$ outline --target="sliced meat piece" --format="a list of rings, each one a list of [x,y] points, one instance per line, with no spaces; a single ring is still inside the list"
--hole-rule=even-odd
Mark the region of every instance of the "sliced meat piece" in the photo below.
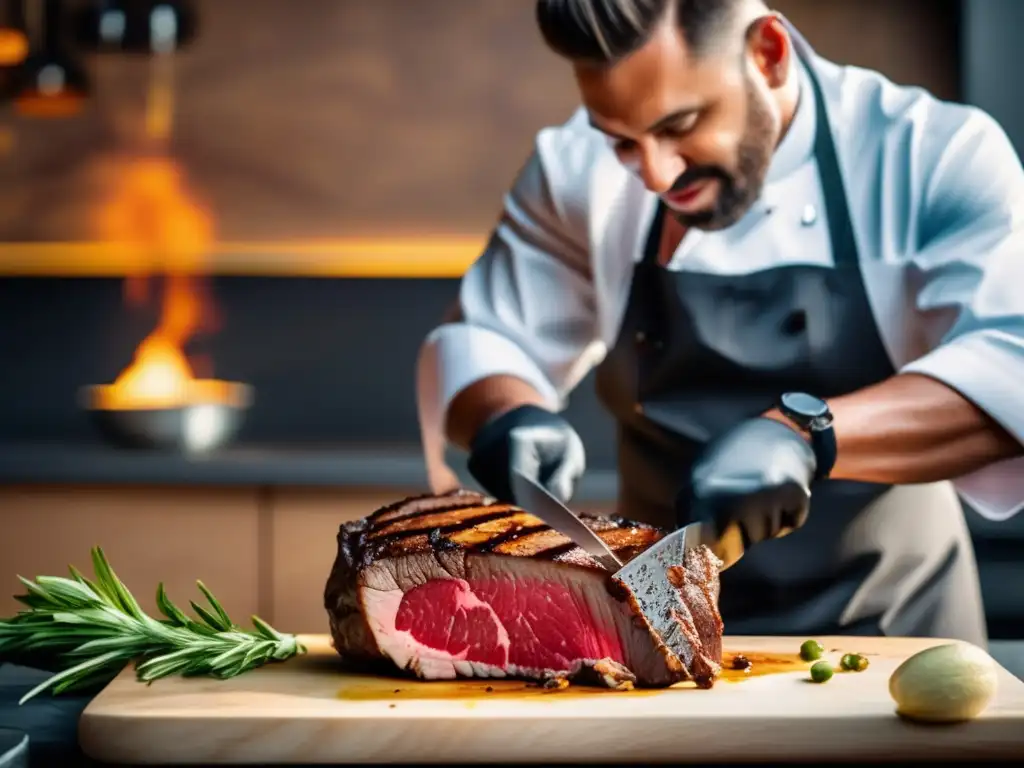
[[[381,509],[366,518],[340,526],[337,557],[324,593],[335,649],[350,662],[388,662],[428,680],[461,677],[514,677],[538,680],[589,679],[611,687],[664,686],[689,678],[705,686],[719,674],[721,658],[721,620],[717,611],[718,573],[715,557],[705,550],[690,552],[678,575],[682,603],[690,610],[684,621],[692,626],[693,652],[685,661],[668,651],[634,610],[630,596],[615,586],[607,570],[572,542],[524,510],[465,490],[443,495],[413,497]],[[657,528],[620,519],[580,515],[625,562],[665,535]]]

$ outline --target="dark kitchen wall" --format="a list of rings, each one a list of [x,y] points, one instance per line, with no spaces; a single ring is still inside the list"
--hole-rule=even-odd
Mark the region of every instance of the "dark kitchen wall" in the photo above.
[[[537,128],[563,120],[575,106],[569,71],[539,43],[528,0],[208,0],[199,3],[199,37],[175,64],[177,112],[170,148],[199,198],[210,207],[220,239],[254,243],[434,233],[486,235],[509,181],[525,157]],[[245,380],[256,386],[257,403],[242,437],[252,440],[410,442],[418,439],[411,381],[416,347],[456,293],[454,280],[378,280],[216,277],[213,287],[222,328],[192,345],[218,376]],[[85,436],[92,433],[74,402],[78,386],[111,380],[129,362],[135,345],[154,326],[155,314],[125,307],[118,279],[0,279],[0,434],[16,438]],[[99,207],[117,185],[124,155],[140,145],[149,64],[145,59],[88,58],[95,91],[83,115],[60,120],[27,120],[0,112],[8,138],[0,155],[0,242],[90,240]],[[874,67],[900,82],[922,84],[945,98],[958,96],[956,3],[934,0],[790,0],[776,3],[822,53],[838,61]],[[598,407],[588,378],[570,408],[597,465],[610,463],[614,454],[611,426]]]
[[[534,29],[532,0],[199,0],[199,37],[175,60],[176,114],[170,147],[196,191],[213,209],[220,238],[233,241],[308,240],[359,234],[483,233],[492,222],[503,190],[523,160],[537,128],[566,119],[576,104],[570,71],[545,49]],[[123,155],[140,145],[150,68],[146,58],[96,57],[87,60],[93,83],[93,96],[82,116],[61,120],[10,120],[11,133],[0,160],[0,241],[60,241],[90,239],[97,209],[117,183]],[[955,1],[941,0],[783,0],[773,5],[788,16],[821,52],[841,61],[877,68],[900,82],[920,84],[947,98],[959,93]],[[85,0],[67,3],[72,10]]]
[[[363,233],[478,231],[489,224],[504,181],[519,165],[537,126],[566,117],[572,106],[572,82],[534,35],[529,3],[489,0],[199,0],[199,37],[178,55],[175,65],[176,111],[171,150],[183,165],[191,183],[214,210],[221,239],[251,241],[313,239]],[[24,121],[16,125],[15,152],[4,161],[5,177],[15,182],[0,189],[0,240],[77,240],[90,238],[96,206],[118,181],[119,154],[141,140],[150,68],[146,59],[98,57],[89,60],[95,92],[85,115],[64,121]]]

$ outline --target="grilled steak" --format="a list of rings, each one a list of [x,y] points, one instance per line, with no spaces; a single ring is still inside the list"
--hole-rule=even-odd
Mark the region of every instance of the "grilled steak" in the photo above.
[[[718,562],[708,549],[691,551],[670,576],[682,599],[674,608],[681,627],[693,648],[684,660],[674,655],[653,635],[629,594],[611,580],[609,572],[582,549],[529,513],[469,491],[457,491],[450,494],[410,498],[381,509],[366,518],[341,525],[338,537],[338,553],[324,593],[334,646],[341,656],[356,663],[386,662],[426,679],[506,676],[546,681],[575,678],[614,687],[661,686],[692,679],[701,687],[709,687],[720,672],[722,623],[718,610]],[[587,524],[626,562],[665,535],[657,528],[620,519],[581,515]]]

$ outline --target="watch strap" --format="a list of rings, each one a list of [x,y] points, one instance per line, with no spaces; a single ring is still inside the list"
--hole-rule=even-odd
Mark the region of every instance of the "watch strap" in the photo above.
[[[830,425],[823,429],[813,429],[809,430],[811,446],[816,458],[816,468],[813,480],[827,479],[835,465],[837,457],[837,442],[834,429]]]
[[[816,397],[804,396],[822,404],[822,412],[815,415],[790,406],[783,394],[778,406],[780,412],[799,429],[810,437],[810,442],[816,461],[814,480],[828,479],[837,459],[837,442],[832,423],[832,417],[825,402]]]

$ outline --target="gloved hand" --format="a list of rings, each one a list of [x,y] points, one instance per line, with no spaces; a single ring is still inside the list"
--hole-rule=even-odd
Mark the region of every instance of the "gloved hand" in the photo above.
[[[511,487],[511,474],[513,469],[536,481],[564,503],[570,500],[575,490],[576,483],[585,469],[585,450],[580,437],[568,422],[559,415],[532,405],[524,405],[503,414],[481,428],[470,446],[469,471],[486,492],[503,502],[515,503]]]
[[[817,464],[811,445],[799,432],[773,419],[758,417],[741,423],[709,443],[694,463],[677,499],[677,515],[680,526],[692,522],[712,523],[721,547],[733,561],[752,545],[788,534],[806,523],[810,499],[810,487]]]

